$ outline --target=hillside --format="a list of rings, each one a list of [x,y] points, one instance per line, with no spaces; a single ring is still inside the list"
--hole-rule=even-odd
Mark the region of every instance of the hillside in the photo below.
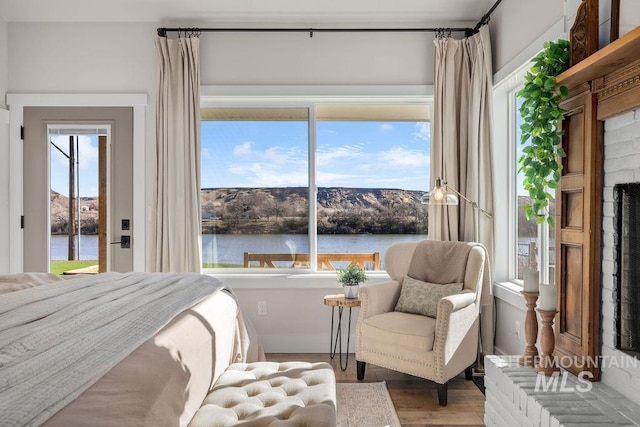
[[[50,198],[51,204],[51,234],[67,235],[69,230],[69,198],[52,190]],[[81,234],[97,234],[98,230],[98,202],[97,197],[82,197],[80,200],[80,206]]]
[[[318,232],[322,234],[344,234],[365,233],[382,234],[427,233],[427,207],[418,201],[424,192],[395,189],[378,189],[331,187],[320,187],[318,191]],[[206,188],[201,190],[203,233],[241,234],[264,233],[307,233],[308,225],[307,189],[303,187],[288,187],[284,188]],[[51,224],[52,234],[68,234],[68,197],[51,191]],[[81,198],[81,222],[83,234],[97,234],[98,205],[97,198]],[[518,200],[518,221],[521,235],[535,236],[538,228],[533,221],[526,221],[522,207],[529,199],[521,196]]]
[[[306,234],[308,230],[308,212],[307,189],[303,187],[290,187],[286,188],[207,188],[202,190],[203,234],[217,233],[297,233]],[[423,192],[388,189],[369,189],[334,187],[318,188],[318,232],[322,234],[375,233],[393,234],[426,232],[426,206],[420,204],[419,199]]]

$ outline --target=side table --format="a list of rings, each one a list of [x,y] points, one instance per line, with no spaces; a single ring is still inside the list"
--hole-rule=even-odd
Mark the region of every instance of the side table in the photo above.
[[[324,304],[332,307],[331,331],[330,352],[331,359],[335,358],[336,348],[339,348],[340,368],[342,371],[346,371],[348,363],[350,339],[351,317],[352,308],[361,306],[361,302],[360,298],[345,298],[344,294],[339,294],[335,295],[328,295],[324,297]],[[341,331],[343,310],[345,307],[349,308],[349,314],[347,334],[347,343],[344,367],[342,364],[343,353],[342,348],[342,336]],[[335,307],[338,307],[338,319],[334,343],[334,316]]]

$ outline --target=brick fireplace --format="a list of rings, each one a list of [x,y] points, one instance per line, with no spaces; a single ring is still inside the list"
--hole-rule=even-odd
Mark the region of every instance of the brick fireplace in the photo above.
[[[617,339],[617,321],[619,300],[622,296],[618,291],[618,276],[624,274],[616,263],[618,251],[617,246],[620,232],[617,228],[618,218],[618,201],[615,196],[617,184],[640,183],[640,109],[635,109],[605,120],[604,151],[603,227],[602,262],[602,321],[602,351],[603,361],[612,363],[602,363],[602,382],[615,388],[630,399],[640,404],[640,361],[633,356],[617,348],[620,344]],[[634,284],[640,287],[640,282]]]

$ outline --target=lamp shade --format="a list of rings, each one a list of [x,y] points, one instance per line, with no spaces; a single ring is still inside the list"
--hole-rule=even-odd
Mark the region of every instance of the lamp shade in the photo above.
[[[442,182],[441,178],[437,178],[435,182],[434,188],[428,193],[422,196],[420,200],[422,204],[445,205],[459,205],[459,200],[456,194],[448,190],[446,183]]]

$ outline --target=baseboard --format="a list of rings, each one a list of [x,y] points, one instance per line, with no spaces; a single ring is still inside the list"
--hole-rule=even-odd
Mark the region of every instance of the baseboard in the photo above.
[[[328,333],[326,334],[261,334],[259,337],[266,353],[329,353],[330,343]],[[350,352],[355,352],[355,337],[351,335],[350,344]],[[343,351],[346,351],[347,340],[345,335],[343,342]]]

